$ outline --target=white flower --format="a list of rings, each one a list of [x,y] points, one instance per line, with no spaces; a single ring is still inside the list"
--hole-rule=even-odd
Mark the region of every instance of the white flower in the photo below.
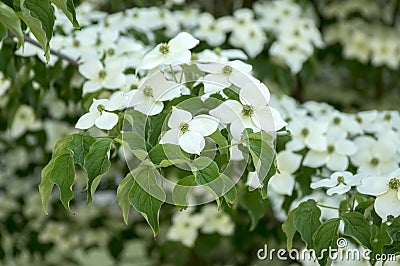
[[[361,185],[358,186],[357,189],[360,193],[370,195],[376,196],[374,207],[377,214],[385,221],[386,221],[389,215],[395,217],[400,216],[400,190],[399,192],[400,184],[400,169],[398,169],[385,176],[371,176],[361,180]]]
[[[297,171],[300,166],[302,156],[294,153],[290,151],[285,150],[278,153],[276,157],[277,163],[277,167],[279,172],[272,176],[269,181],[268,185],[274,190],[280,194],[288,195],[292,195],[293,190],[295,183],[295,178],[293,174]]]
[[[40,121],[37,120],[34,111],[32,107],[27,105],[20,105],[20,106],[15,114],[10,130],[10,133],[13,138],[17,138],[23,135],[26,131],[30,130],[35,131],[40,129],[42,125]]]
[[[93,102],[89,109],[89,112],[83,115],[78,121],[75,126],[76,128],[81,129],[87,129],[95,125],[100,129],[111,130],[118,122],[118,115],[113,113],[107,112],[108,111],[113,111],[116,109],[110,108],[110,101],[107,99],[102,99],[98,100],[93,98]]]
[[[240,102],[235,100],[227,100],[214,109],[210,111],[210,114],[220,119],[222,123],[230,124],[230,131],[234,139],[241,139],[241,134],[245,128],[249,128],[256,132],[263,130],[269,132],[274,132],[284,127],[287,124],[282,119],[278,111],[273,108],[268,106],[270,95],[268,89],[262,83],[258,84],[254,82],[243,82],[239,95],[240,97]]]
[[[135,95],[132,99],[132,103],[128,106],[134,106],[135,109],[145,114],[150,116],[155,115],[159,113],[163,110],[164,106],[163,101],[168,101],[178,97],[181,95],[181,88],[182,86],[174,82],[166,80],[164,76],[161,72],[157,72],[143,82],[136,91]]]
[[[200,41],[196,39],[190,34],[185,32],[180,32],[176,37],[172,39],[167,43],[163,43],[159,44],[151,51],[145,55],[138,69],[152,69],[160,65],[171,64],[185,63],[190,62],[191,58],[191,53],[189,49],[191,49],[196,46]]]
[[[168,121],[168,125],[170,128],[163,136],[160,140],[160,144],[169,143],[178,145],[185,151],[192,154],[200,154],[203,149],[205,145],[205,141],[204,137],[210,135],[217,130],[218,126],[218,120],[212,116],[206,115],[199,115],[193,118],[192,114],[187,111],[173,107],[171,115]]]
[[[298,120],[293,120],[289,123],[287,128],[291,132],[292,140],[286,144],[286,148],[293,151],[297,151],[301,150],[306,147],[318,151],[325,151],[327,146],[327,142],[325,134],[328,128],[328,123],[326,122],[312,120],[311,118],[305,117],[302,121]]]
[[[98,60],[89,60],[85,62],[79,66],[79,71],[84,77],[88,79],[83,86],[83,94],[95,92],[103,88],[110,89],[117,89],[123,86],[125,81],[125,77],[123,73],[123,69],[125,68],[125,60],[118,59],[120,60],[114,60],[110,62],[106,62],[105,66]]]
[[[201,209],[201,214],[205,222],[201,226],[201,231],[207,234],[218,233],[224,236],[228,236],[232,234],[234,230],[234,224],[230,218],[228,214],[227,214],[221,210],[219,210],[217,206],[213,205],[207,205]]]
[[[193,247],[194,244],[198,236],[198,230],[201,225],[204,221],[203,217],[198,214],[191,214],[191,210],[185,210],[187,211],[182,211],[174,215],[173,219],[173,223],[168,232],[166,237],[170,240],[175,241],[179,241],[184,245],[188,247]]]
[[[386,174],[398,168],[398,157],[396,157],[397,148],[390,139],[385,139],[381,138],[377,140],[369,136],[363,136],[356,138],[354,142],[358,149],[357,153],[351,157],[352,162],[358,167],[358,173],[376,175]]]
[[[326,164],[329,169],[335,171],[343,171],[347,169],[349,164],[349,160],[348,157],[355,154],[357,152],[357,148],[355,144],[351,141],[346,139],[344,133],[341,136],[337,134],[332,135],[329,130],[326,138],[327,142],[326,150],[323,151],[309,150],[306,155],[304,160],[303,165],[311,167],[316,168],[320,167]]]
[[[332,195],[336,193],[337,194],[343,194],[347,192],[351,189],[352,186],[357,186],[360,182],[358,178],[354,176],[351,172],[346,171],[344,172],[336,172],[331,175],[330,178],[323,179],[316,182],[311,183],[310,188],[314,189],[322,187],[326,187],[330,189],[327,190],[327,195],[331,196]]]
[[[215,47],[220,45],[225,42],[226,38],[226,30],[221,23],[217,20],[209,13],[202,13],[198,19],[199,25],[198,29],[194,32],[194,35],[198,38],[202,40],[204,40],[210,45]]]
[[[212,94],[217,93],[226,88],[230,86],[232,83],[231,79],[234,80],[240,79],[244,74],[242,73],[248,73],[252,70],[252,66],[245,63],[239,60],[235,60],[225,64],[217,63],[197,63],[197,67],[208,74],[198,80],[204,83],[204,94]]]

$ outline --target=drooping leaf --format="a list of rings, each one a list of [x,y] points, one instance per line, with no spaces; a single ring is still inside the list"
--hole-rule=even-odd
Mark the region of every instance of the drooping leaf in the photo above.
[[[314,248],[318,256],[318,258],[323,257],[319,261],[321,265],[326,265],[329,253],[325,252],[322,255],[322,250],[327,250],[330,248],[337,249],[337,241],[339,237],[338,231],[340,223],[340,218],[334,218],[325,222],[315,231],[314,240]]]
[[[159,231],[159,212],[163,203],[164,203],[166,197],[165,193],[160,186],[156,183],[156,171],[153,165],[148,163],[146,160],[141,165],[131,172],[132,176],[135,181],[130,191],[129,196],[129,201],[136,210],[141,213],[151,227],[153,231],[154,237],[158,235]]]
[[[58,140],[55,145],[53,149],[52,158],[54,158],[68,151],[70,151],[70,149],[68,148],[73,138],[71,135],[68,135]]]
[[[196,186],[196,183],[194,175],[190,175],[183,178],[178,181],[174,187],[172,195],[172,199],[177,208],[180,210],[186,209],[188,205],[188,195],[192,189]]]
[[[123,213],[124,222],[128,225],[128,218],[130,206],[129,198],[129,194],[135,181],[133,178],[131,173],[128,173],[127,175],[119,185],[117,191],[116,199]]]
[[[137,132],[123,132],[114,140],[118,142],[128,149],[131,153],[137,157],[138,159],[143,160],[148,156],[146,142],[144,138],[140,136]]]
[[[275,150],[273,146],[273,141],[272,136],[265,132],[261,131],[256,133],[251,133],[247,135],[247,143],[253,163],[261,184],[264,186],[264,184],[268,183],[268,174],[273,163],[275,155]]]
[[[7,29],[0,21],[0,47],[2,43],[2,42],[7,36]]]
[[[123,125],[122,126],[123,131],[126,132],[134,132],[138,133],[141,137],[145,139],[145,131],[147,120],[147,116],[142,113],[136,110],[129,110],[125,112]]]
[[[158,144],[152,148],[149,153],[149,157],[153,163],[162,167],[166,167],[179,163],[185,163],[187,167],[185,168],[190,169],[188,165],[189,161],[188,155],[186,152],[182,151],[178,145],[170,144]]]
[[[111,146],[113,140],[108,138],[98,140],[91,145],[89,149],[89,153],[85,156],[84,163],[84,168],[86,171],[88,177],[87,192],[87,204],[91,204],[93,195],[97,187],[97,185],[100,180],[102,175],[106,173],[109,169],[111,164],[109,158],[110,154],[109,154]]]
[[[296,216],[297,212],[297,208],[289,212],[288,216],[286,220],[282,225],[282,229],[286,236],[287,248],[287,250],[291,250],[292,248],[292,246],[293,238],[297,230],[296,229],[294,222],[294,217]]]
[[[344,234],[345,234],[352,237],[364,246],[365,248],[372,249],[371,240],[371,230],[370,225],[366,219],[361,213],[355,212],[350,212],[343,214],[342,217],[344,224]]]
[[[50,58],[50,49],[49,44],[53,34],[54,23],[55,23],[54,9],[49,0],[43,0],[39,1],[35,0],[21,0],[20,4],[21,12],[21,18],[29,28],[38,41],[41,45],[45,53],[46,59],[48,62]]]
[[[72,139],[69,143],[67,148],[73,151],[74,157],[74,161],[75,163],[80,165],[83,167],[84,163],[84,159],[87,154],[88,154],[90,147],[96,140],[96,139],[89,135],[85,134],[74,134],[72,135]]]
[[[306,243],[309,249],[313,248],[313,235],[321,224],[320,219],[321,214],[321,210],[317,206],[315,200],[310,200],[300,203],[297,209],[297,213],[293,220],[295,226],[297,230],[300,234],[302,238]]]
[[[224,185],[223,196],[225,200],[228,205],[232,205],[236,202],[237,198],[237,192],[235,184],[231,178],[226,175],[222,173],[221,172],[221,177],[223,181]]]
[[[19,18],[13,9],[4,3],[0,1],[0,24],[7,29],[8,29],[17,37],[18,41],[22,44],[24,43],[24,36],[21,27],[21,23]]]
[[[51,0],[57,7],[61,9],[73,25],[76,29],[80,29],[80,26],[76,18],[76,13],[73,0]]]
[[[247,210],[251,219],[251,224],[249,230],[249,231],[253,231],[257,225],[260,219],[265,216],[266,210],[266,205],[265,201],[263,201],[259,192],[257,191],[248,191],[246,188],[243,195],[241,195],[239,203],[242,206]]]

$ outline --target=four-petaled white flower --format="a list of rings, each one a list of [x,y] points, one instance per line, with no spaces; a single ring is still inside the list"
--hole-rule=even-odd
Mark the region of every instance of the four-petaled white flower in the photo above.
[[[95,92],[103,88],[112,90],[120,88],[124,85],[125,81],[125,77],[123,73],[125,66],[125,60],[115,60],[107,62],[103,65],[98,59],[86,61],[79,66],[79,71],[84,77],[88,79],[83,86],[83,94]]]
[[[258,132],[262,130],[269,132],[274,132],[286,126],[286,122],[281,117],[278,111],[268,105],[270,97],[268,89],[261,83],[258,84],[253,81],[242,84],[241,89],[239,94],[240,98],[240,102],[235,100],[227,100],[214,109],[210,110],[209,114],[220,119],[222,123],[230,124],[230,131],[234,139],[241,139],[241,134],[245,128],[249,128],[253,130],[253,132]]]
[[[314,189],[322,187],[326,187],[330,189],[327,190],[327,195],[331,196],[332,195],[336,193],[337,194],[343,194],[349,191],[353,185],[354,186],[359,185],[360,181],[358,177],[354,176],[351,172],[345,171],[343,172],[336,172],[331,175],[330,178],[323,179],[313,183],[312,182],[310,186],[313,190]]]
[[[219,123],[217,119],[211,116],[207,115],[200,115],[193,117],[191,113],[187,111],[173,107],[171,115],[168,121],[168,125],[170,128],[163,136],[160,141],[160,145],[161,144],[169,143],[178,145],[185,151],[192,154],[200,154],[203,149],[205,145],[205,141],[204,137],[209,136],[217,130]]]
[[[186,63],[190,62],[191,58],[191,53],[189,49],[191,49],[196,46],[200,41],[196,39],[190,34],[185,32],[180,32],[175,38],[171,39],[168,43],[164,43],[158,44],[155,48],[145,55],[140,64],[138,69],[152,69],[158,66],[163,65],[170,65],[175,64]]]
[[[111,130],[118,122],[118,115],[114,113],[106,112],[109,111],[114,111],[118,109],[111,105],[109,99],[102,99],[98,100],[93,98],[93,102],[89,109],[89,112],[83,115],[78,121],[75,126],[76,128],[81,129],[86,129],[90,128],[94,125],[100,129]]]
[[[136,91],[134,97],[132,97],[132,103],[128,106],[134,106],[135,109],[145,114],[150,116],[158,114],[163,110],[164,106],[163,101],[168,101],[178,97],[181,95],[181,89],[182,85],[175,83],[176,82],[166,80],[164,76],[161,72],[157,72],[151,76],[146,80],[142,83]]]
[[[374,208],[377,214],[385,221],[387,220],[388,216],[396,217],[400,215],[400,169],[398,169],[385,176],[370,176],[366,178],[361,180],[361,184],[357,188],[358,192],[364,194],[376,196],[374,204]]]

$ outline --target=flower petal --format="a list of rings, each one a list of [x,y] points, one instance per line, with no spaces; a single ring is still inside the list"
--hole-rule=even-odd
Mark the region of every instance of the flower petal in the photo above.
[[[169,46],[175,50],[185,50],[190,49],[194,47],[199,44],[199,40],[195,39],[192,35],[186,32],[180,32],[175,38],[171,39],[168,43]]]
[[[83,129],[87,129],[91,127],[95,124],[95,120],[100,116],[100,113],[98,112],[91,112],[84,114],[77,122],[74,128]]]
[[[276,174],[270,178],[268,185],[272,188],[272,189],[281,194],[288,195],[292,195],[294,186],[295,184],[295,180],[293,176],[290,174],[282,173],[280,174]]]
[[[290,151],[285,150],[278,153],[276,158],[277,162],[277,166],[281,173],[293,174],[300,166],[302,156],[298,154],[296,154]]]
[[[107,130],[111,130],[118,122],[118,115],[116,114],[103,111],[103,113],[95,120],[95,124],[98,128]]]
[[[159,142],[160,144],[164,144],[166,143],[178,145],[179,143],[179,139],[180,131],[177,129],[172,129],[167,131],[166,131],[164,135],[162,137]]]
[[[207,115],[199,115],[195,117],[189,122],[189,131],[196,132],[203,136],[208,136],[215,132],[217,130],[219,123],[217,119],[211,116]]]
[[[347,156],[339,154],[331,154],[328,158],[327,163],[326,163],[328,168],[331,170],[336,171],[343,171],[347,169],[348,167],[348,160]]]
[[[172,107],[172,110],[171,115],[168,121],[168,125],[170,128],[179,129],[181,123],[185,123],[189,122],[192,118],[192,114],[189,112],[185,110],[180,109],[175,107]]]
[[[205,141],[203,136],[200,133],[188,131],[182,135],[179,139],[179,146],[185,151],[192,154],[196,154],[200,155],[200,154],[203,149],[205,145]]]
[[[311,150],[309,150],[306,155],[303,162],[303,165],[311,167],[316,168],[323,166],[326,162],[328,158],[328,154],[326,152],[322,152]]]
[[[382,221],[386,221],[388,215],[393,215],[391,216],[396,217],[400,215],[400,201],[397,196],[397,194],[395,190],[389,190],[389,191],[380,196],[377,197],[375,201],[374,206],[376,213],[384,220]]]
[[[338,185],[327,190],[327,195],[332,196],[334,194],[340,194],[340,195],[345,193],[349,191],[351,188],[352,187],[347,185],[341,184]]]
[[[337,181],[329,178],[325,178],[327,179],[322,179],[316,182],[311,183],[310,187],[313,189],[314,189],[322,187],[329,187],[329,188],[333,187],[337,185]]]
[[[375,177],[377,176],[372,176],[374,177],[370,177],[361,180],[361,185],[357,186],[357,190],[362,194],[377,196],[384,194],[385,192],[389,190],[386,178],[385,178],[381,176]]]
[[[79,71],[85,78],[90,79],[97,79],[99,74],[99,72],[103,70],[103,66],[101,62],[99,60],[95,59],[96,60],[89,60],[85,62],[79,66]]]
[[[214,109],[210,110],[209,114],[220,119],[222,123],[231,123],[235,120],[239,118],[243,107],[241,103],[237,101],[233,100],[227,100]]]

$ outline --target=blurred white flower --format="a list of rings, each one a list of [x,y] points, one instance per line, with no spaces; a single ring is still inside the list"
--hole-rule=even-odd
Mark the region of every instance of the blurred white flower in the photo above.
[[[75,126],[76,128],[81,129],[86,129],[90,128],[94,125],[100,129],[111,130],[118,122],[118,115],[107,111],[114,111],[115,109],[110,107],[110,101],[107,99],[102,99],[98,100],[93,98],[93,102],[89,109],[89,112],[83,115],[78,121]]]
[[[196,154],[200,155],[201,151],[203,150],[205,145],[205,141],[204,137],[210,135],[217,130],[218,126],[218,120],[212,116],[206,115],[200,115],[193,117],[191,113],[187,111],[173,107],[171,115],[168,121],[168,125],[170,128],[170,130],[166,131],[160,140],[160,144],[168,143],[178,145],[185,151],[192,154]]]
[[[167,240],[177,241],[188,247],[193,247],[196,240],[198,236],[198,231],[201,226],[204,222],[202,215],[198,214],[192,214],[190,210],[186,210],[178,213],[174,215],[172,219],[173,223],[169,229],[167,233]]]
[[[36,116],[32,107],[27,105],[20,105],[13,119],[10,130],[10,134],[12,138],[17,138],[21,136],[27,131],[32,130],[32,131],[36,131],[42,128],[42,126],[41,122],[36,119]]]
[[[219,210],[217,206],[213,205],[207,205],[201,208],[201,214],[205,222],[201,226],[201,232],[206,234],[217,233],[221,235],[226,236],[232,235],[235,226],[229,215],[225,213],[222,209]]]
[[[11,84],[10,80],[5,77],[3,72],[0,72],[0,96],[4,95],[10,86]]]

